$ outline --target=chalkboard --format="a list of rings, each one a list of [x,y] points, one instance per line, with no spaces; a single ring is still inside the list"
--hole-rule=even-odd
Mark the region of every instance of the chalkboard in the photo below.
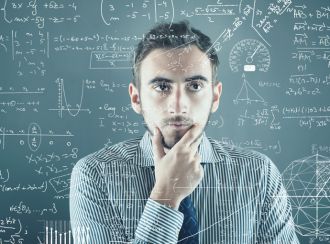
[[[69,214],[69,201],[70,173],[78,159],[101,148],[127,139],[142,136],[145,131],[142,118],[132,110],[128,93],[128,85],[132,78],[131,68],[134,49],[145,33],[159,21],[174,22],[185,19],[211,37],[220,59],[218,76],[224,85],[219,110],[211,116],[206,129],[206,134],[228,145],[235,145],[260,151],[272,159],[280,171],[291,200],[296,228],[301,243],[330,243],[330,102],[329,98],[330,84],[330,2],[325,0],[302,1],[280,0],[243,0],[237,1],[221,0],[158,0],[40,1],[1,0],[0,5],[0,68],[0,243],[72,243]]]

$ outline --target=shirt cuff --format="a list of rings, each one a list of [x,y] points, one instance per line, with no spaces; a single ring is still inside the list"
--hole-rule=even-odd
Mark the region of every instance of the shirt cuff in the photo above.
[[[154,243],[177,243],[178,235],[183,223],[184,214],[177,210],[166,206],[149,198],[145,206],[143,213],[141,217],[135,234],[137,238],[147,242]]]

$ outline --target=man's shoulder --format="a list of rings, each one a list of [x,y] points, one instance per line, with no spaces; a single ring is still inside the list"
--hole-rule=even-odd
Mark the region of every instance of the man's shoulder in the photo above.
[[[136,154],[137,148],[138,150],[139,143],[142,137],[140,136],[141,137],[137,137],[121,141],[112,145],[106,146],[92,154],[97,160],[104,162],[110,162],[116,160],[127,160]]]
[[[236,145],[227,143],[210,137],[207,137],[215,151],[219,154],[222,155],[231,160],[239,160],[243,162],[245,161],[248,162],[252,161],[259,162],[263,164],[266,164],[272,161],[271,160],[267,155],[258,151],[250,148],[246,148]]]
[[[139,143],[141,139],[141,137],[136,137],[134,138],[128,139],[111,145],[107,145],[85,156],[79,160],[90,164],[111,162],[112,161],[125,160],[134,155],[137,149]]]
[[[108,164],[112,162],[116,162],[120,161],[125,162],[126,160],[134,155],[140,141],[142,137],[136,137],[134,138],[128,139],[114,144],[105,146],[98,150],[84,156],[77,161],[73,168],[73,172],[78,172],[86,174],[101,174],[104,169],[105,164]]]
[[[220,154],[224,155],[225,166],[235,170],[235,172],[250,172],[247,174],[250,178],[249,177],[248,181],[253,181],[258,182],[261,180],[272,182],[276,182],[280,177],[280,173],[277,167],[273,161],[265,154],[253,149],[241,147],[236,145],[228,144],[212,138],[208,138],[214,149],[216,151]]]

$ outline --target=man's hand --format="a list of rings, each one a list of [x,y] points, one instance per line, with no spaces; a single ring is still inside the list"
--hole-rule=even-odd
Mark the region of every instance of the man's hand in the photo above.
[[[165,152],[162,143],[162,135],[160,130],[156,127],[157,130],[152,139],[155,168],[155,177],[156,179],[154,187],[151,193],[150,198],[156,201],[170,206],[173,208],[178,209],[181,201],[187,196],[191,194],[198,185],[202,179],[204,174],[203,168],[200,163],[201,159],[198,153],[198,146],[202,138],[196,138],[201,134],[202,130],[201,125],[194,124],[176,144],[166,153]]]

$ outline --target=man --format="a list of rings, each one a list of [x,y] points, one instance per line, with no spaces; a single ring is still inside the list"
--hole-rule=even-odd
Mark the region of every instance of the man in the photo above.
[[[219,142],[206,136],[204,130],[211,114],[217,111],[222,90],[222,83],[216,80],[217,68],[219,61],[210,38],[199,31],[190,27],[188,21],[169,24],[163,23],[156,26],[147,33],[136,49],[133,73],[134,79],[129,85],[129,93],[133,110],[143,116],[147,130],[142,137],[128,140],[102,149],[79,160],[72,172],[70,194],[70,216],[75,242],[100,243],[243,243],[298,243],[291,214],[291,207],[278,170],[269,158],[258,152],[223,145]]]

